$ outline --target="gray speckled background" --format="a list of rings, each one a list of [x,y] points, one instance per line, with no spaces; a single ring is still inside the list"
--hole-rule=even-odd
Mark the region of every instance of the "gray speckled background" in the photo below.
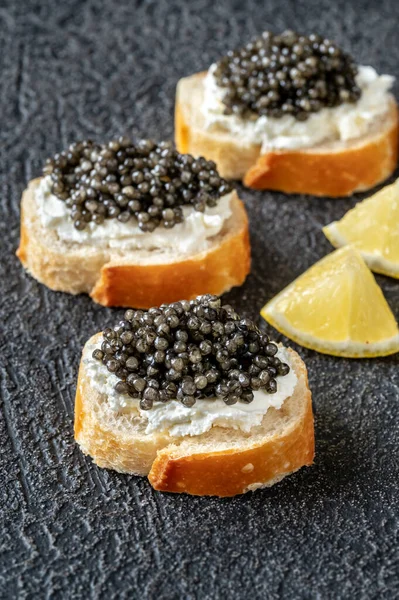
[[[86,296],[76,298],[49,291],[25,274],[13,254],[18,244],[19,198],[28,179],[39,174],[44,159],[75,139],[91,136],[99,140],[124,133],[149,135],[160,139],[172,136],[174,89],[179,77],[205,68],[224,51],[264,29],[290,27],[309,32],[316,30],[340,41],[361,62],[399,76],[398,22],[399,4],[396,0],[347,2],[319,0],[217,1],[63,0],[0,1],[0,175],[1,195],[0,242],[1,246],[0,361],[1,386],[0,455],[0,598],[188,598],[391,599],[399,595],[398,407],[399,383],[398,357],[365,361],[342,360],[299,349],[309,368],[316,418],[317,452],[315,467],[304,469],[270,490],[224,500],[153,493],[147,481],[97,469],[73,442],[73,402],[80,349],[87,338],[121,313],[93,305]],[[264,302],[331,249],[321,232],[321,226],[342,215],[356,200],[332,201],[267,193],[254,193],[240,189],[250,213],[254,268],[245,285],[227,296],[244,313],[255,317]],[[399,282],[377,277],[395,314],[399,318]]]

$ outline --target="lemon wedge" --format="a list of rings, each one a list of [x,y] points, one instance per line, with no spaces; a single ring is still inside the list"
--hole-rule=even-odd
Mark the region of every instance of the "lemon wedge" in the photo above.
[[[358,250],[349,245],[328,255],[314,265],[265,305],[261,312],[262,317],[287,337],[304,346],[323,353],[352,358],[386,356],[399,351],[399,333],[398,326],[381,290]]]
[[[352,210],[348,211],[340,221],[335,221],[323,228],[323,232],[334,247],[340,247],[350,244],[354,245],[361,253],[365,261],[373,271],[395,278],[399,278],[399,178],[394,184],[387,186],[369,198],[357,204]]]

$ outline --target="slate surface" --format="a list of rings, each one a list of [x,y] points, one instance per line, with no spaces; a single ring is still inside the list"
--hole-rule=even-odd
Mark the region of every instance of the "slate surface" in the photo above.
[[[347,2],[341,0],[216,2],[210,0],[161,2],[52,0],[0,2],[1,124],[0,128],[1,366],[0,587],[0,598],[248,598],[393,598],[399,595],[398,526],[398,418],[399,378],[397,357],[367,361],[340,360],[299,349],[308,365],[316,415],[317,455],[314,467],[305,469],[270,490],[224,500],[154,494],[147,481],[100,470],[81,454],[73,440],[73,402],[80,349],[87,338],[122,313],[93,305],[88,299],[50,292],[25,274],[13,254],[18,244],[19,198],[28,179],[39,175],[44,159],[74,140],[90,136],[99,140],[123,133],[149,135],[159,139],[172,137],[174,88],[179,77],[206,68],[221,53],[269,27],[278,30],[289,26],[305,32],[319,31],[341,42],[361,62],[398,76],[397,28],[399,5],[395,0]],[[256,316],[263,303],[331,249],[321,232],[321,225],[341,216],[356,200],[331,201],[266,193],[254,193],[239,189],[250,213],[254,268],[244,287],[227,296],[244,314]],[[378,277],[394,313],[399,317],[398,282]]]

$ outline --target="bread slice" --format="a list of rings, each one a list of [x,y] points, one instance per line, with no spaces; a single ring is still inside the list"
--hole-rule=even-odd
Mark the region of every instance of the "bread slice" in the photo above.
[[[126,251],[96,247],[61,241],[55,232],[42,226],[35,201],[35,190],[40,182],[40,178],[30,182],[22,197],[21,212],[21,238],[17,255],[31,275],[51,289],[75,294],[87,293],[97,302],[106,306],[124,306],[144,308],[172,302],[185,298],[191,299],[201,294],[208,293],[219,295],[243,283],[250,269],[250,248],[247,215],[243,204],[234,192],[232,202],[232,214],[220,233],[212,239],[208,249],[191,256],[175,255],[156,250],[152,251],[132,250]]]
[[[244,145],[238,137],[220,128],[207,131],[201,108],[203,101],[203,81],[206,73],[199,73],[180,80],[177,87],[175,115],[175,141],[179,151],[214,160],[222,177],[229,179],[241,179],[246,186],[257,189],[277,190],[288,193],[304,193],[319,196],[339,197],[370,189],[390,176],[395,169],[398,161],[398,110],[394,97],[391,97],[390,109],[381,119],[377,119],[367,135],[345,142],[333,142],[321,144],[312,148],[295,150],[277,150],[261,155],[261,146],[257,144]]]
[[[96,334],[87,343],[83,351],[77,386],[75,408],[75,438],[85,454],[90,455],[98,466],[136,475],[147,476],[151,484],[156,490],[201,495],[231,496],[271,485],[303,466],[312,464],[314,456],[314,431],[311,395],[308,384],[306,367],[298,354],[291,350],[292,363],[298,379],[293,395],[285,401],[280,411],[270,407],[260,425],[252,428],[250,433],[216,426],[206,433],[191,437],[175,438],[163,433],[145,434],[145,422],[135,413],[116,413],[109,407],[106,397],[93,389],[83,360],[90,356],[89,344],[98,343],[101,334]]]

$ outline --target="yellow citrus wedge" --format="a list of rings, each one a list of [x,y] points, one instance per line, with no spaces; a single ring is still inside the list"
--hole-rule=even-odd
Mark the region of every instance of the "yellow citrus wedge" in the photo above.
[[[361,253],[368,266],[374,271],[395,278],[399,278],[399,178],[394,184],[387,186],[369,198],[359,203],[351,210],[347,212],[341,220],[333,222],[323,228],[323,232],[334,247],[340,247],[350,244],[354,245]]]
[[[262,317],[284,335],[301,345],[323,353],[352,358],[359,358],[391,355],[399,351],[399,333],[398,326],[382,292],[358,250],[349,245],[328,255],[314,265],[265,305],[261,312]]]

